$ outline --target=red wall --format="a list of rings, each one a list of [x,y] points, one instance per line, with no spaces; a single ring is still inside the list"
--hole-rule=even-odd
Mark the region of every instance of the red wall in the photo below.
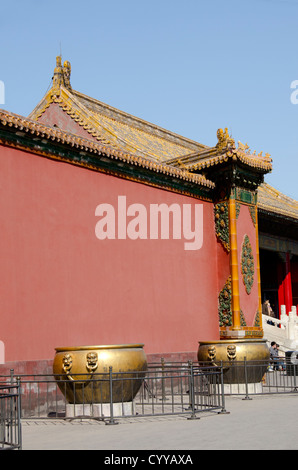
[[[5,344],[5,361],[52,359],[55,347],[100,344],[144,343],[146,353],[165,353],[197,350],[198,341],[219,339],[217,294],[219,289],[217,283],[217,253],[212,204],[177,194],[37,156],[10,148],[0,147],[1,229],[0,257],[1,261],[1,323],[0,338]],[[112,203],[116,208],[118,195],[126,195],[128,204],[141,203],[148,207],[150,203],[179,203],[204,204],[204,241],[202,250],[184,251],[183,240],[98,240],[95,235],[95,209],[99,203]]]
[[[291,259],[291,271],[292,285],[293,305],[295,305],[298,309],[298,259],[297,255]]]
[[[253,326],[254,321],[259,305],[258,288],[257,265],[256,236],[256,230],[251,217],[248,206],[241,204],[241,209],[237,221],[237,238],[238,260],[239,291],[240,299],[240,307],[245,317],[247,326]],[[242,247],[245,235],[248,235],[251,244],[254,261],[254,282],[248,295],[246,291],[241,270]]]

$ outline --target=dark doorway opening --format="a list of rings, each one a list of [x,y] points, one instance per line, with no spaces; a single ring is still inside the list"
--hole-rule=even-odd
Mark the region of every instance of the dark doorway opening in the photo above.
[[[280,309],[278,293],[279,285],[279,277],[278,273],[280,262],[278,253],[271,251],[260,249],[260,261],[261,283],[261,291],[262,305],[267,300],[269,300],[272,309],[274,313],[275,318],[280,318]]]

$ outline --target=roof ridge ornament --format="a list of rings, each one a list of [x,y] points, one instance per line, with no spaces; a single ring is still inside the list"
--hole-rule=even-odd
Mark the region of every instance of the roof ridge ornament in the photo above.
[[[238,150],[243,153],[244,153],[253,157],[258,157],[262,159],[267,162],[272,162],[272,159],[270,154],[266,152],[264,156],[262,151],[257,154],[255,149],[253,153],[247,143],[245,146],[242,142],[238,141]]]
[[[61,55],[60,55],[56,57],[56,66],[54,70],[52,90],[52,94],[58,96],[60,95],[60,87],[63,86],[67,89],[71,91],[72,89],[70,82],[71,69],[71,65],[69,61],[64,61],[63,66],[62,65],[62,59]]]
[[[234,148],[235,148],[235,140],[229,135],[228,130],[226,127],[224,131],[221,128],[217,130],[217,135],[218,141],[216,145],[216,148],[219,153],[224,152],[222,151]]]

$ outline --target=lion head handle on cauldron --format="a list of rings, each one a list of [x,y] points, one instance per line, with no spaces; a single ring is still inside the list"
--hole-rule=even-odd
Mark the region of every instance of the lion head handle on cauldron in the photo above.
[[[235,360],[236,358],[236,346],[234,345],[231,345],[227,346],[227,356],[229,360]]]
[[[97,369],[98,365],[98,357],[97,353],[93,352],[89,352],[87,355],[86,360],[87,360],[86,367],[89,372],[92,373]]]
[[[208,359],[213,362],[216,358],[216,350],[215,346],[210,346],[208,349]]]
[[[69,374],[72,367],[73,362],[72,359],[72,355],[68,353],[64,355],[62,361],[62,367],[65,373],[68,374]]]

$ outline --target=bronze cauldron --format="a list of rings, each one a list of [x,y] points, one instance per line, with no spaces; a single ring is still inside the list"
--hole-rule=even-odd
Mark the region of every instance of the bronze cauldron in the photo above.
[[[198,356],[198,360],[201,365],[206,365],[210,364],[218,366],[223,366],[224,383],[228,384],[243,383],[257,383],[261,381],[267,369],[270,357],[269,349],[265,340],[261,339],[244,339],[234,340],[230,340],[208,341],[199,343]]]
[[[136,395],[140,388],[147,369],[147,360],[143,348],[144,344],[124,344],[122,345],[108,345],[56,348],[56,352],[53,364],[53,373],[60,389],[70,404],[110,403],[111,397],[110,393],[112,389],[112,401],[115,403],[132,401]]]

